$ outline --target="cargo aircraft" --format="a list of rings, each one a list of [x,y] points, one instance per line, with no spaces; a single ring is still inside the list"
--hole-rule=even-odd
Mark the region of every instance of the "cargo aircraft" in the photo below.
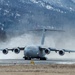
[[[17,54],[21,52],[19,51],[24,51],[24,57],[22,57],[26,60],[30,60],[34,58],[36,58],[41,60],[45,60],[48,59],[44,56],[47,54],[50,54],[51,51],[54,51],[60,53],[58,54],[62,56],[66,53],[64,52],[70,52],[68,53],[73,52],[75,52],[75,50],[71,50],[61,49],[50,48],[52,47],[45,48],[44,45],[45,35],[46,31],[52,31],[61,32],[65,32],[62,30],[50,29],[42,28],[44,29],[40,29],[30,30],[31,31],[42,31],[42,35],[41,44],[39,45],[31,45],[23,47],[19,47],[10,49],[6,48],[7,49],[2,49],[0,50],[4,53],[2,54],[8,54],[9,51],[15,52]]]

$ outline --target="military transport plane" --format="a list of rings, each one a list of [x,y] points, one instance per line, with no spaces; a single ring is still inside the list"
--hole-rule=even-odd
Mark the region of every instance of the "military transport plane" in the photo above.
[[[38,46],[36,45],[27,46],[23,47],[19,47],[11,49],[5,48],[7,49],[1,49],[1,51],[5,54],[7,54],[9,50],[10,51],[17,53],[15,54],[21,53],[19,52],[23,50],[24,52],[24,57],[22,57],[26,60],[31,60],[32,58],[36,58],[41,60],[45,60],[48,59],[44,56],[47,54],[50,54],[51,51],[54,51],[60,53],[58,54],[62,56],[66,53],[64,52],[70,52],[68,53],[73,52],[75,52],[75,50],[71,50],[61,49],[62,50],[55,49],[48,47],[50,48],[45,48],[44,45],[45,35],[46,31],[54,31],[63,32],[63,30],[58,30],[50,29],[42,28],[44,29],[40,29],[30,30],[33,31],[42,31],[43,32],[41,41],[41,45]]]

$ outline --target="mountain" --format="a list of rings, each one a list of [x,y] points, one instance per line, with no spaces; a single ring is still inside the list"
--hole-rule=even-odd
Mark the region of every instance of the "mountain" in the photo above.
[[[62,29],[62,28],[65,29],[74,30],[75,24],[74,26],[75,22],[75,1],[73,0],[0,0],[0,34],[1,32],[0,37],[0,39],[3,40],[7,39],[9,37],[7,36],[12,37],[26,33],[25,32],[25,30],[29,29],[33,29],[39,27],[37,28],[44,27]]]

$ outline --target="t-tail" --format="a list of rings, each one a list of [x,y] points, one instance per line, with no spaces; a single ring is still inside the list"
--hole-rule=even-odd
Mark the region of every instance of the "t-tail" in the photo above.
[[[41,28],[39,29],[28,30],[31,31],[42,31],[42,36],[41,41],[41,45],[44,45],[45,37],[46,31],[50,31],[57,32],[64,32],[64,30],[59,30],[53,29],[43,28]]]
[[[41,45],[44,45],[45,37],[46,31],[51,31],[60,32],[64,32],[64,30],[62,30],[50,29],[48,29],[44,28],[40,30],[44,31],[42,33]]]

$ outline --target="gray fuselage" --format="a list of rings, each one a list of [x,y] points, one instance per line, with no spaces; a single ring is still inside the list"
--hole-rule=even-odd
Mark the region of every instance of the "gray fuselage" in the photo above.
[[[24,51],[24,55],[25,57],[36,58],[45,57],[45,55],[44,51],[40,51],[39,47],[41,46],[26,46]]]

